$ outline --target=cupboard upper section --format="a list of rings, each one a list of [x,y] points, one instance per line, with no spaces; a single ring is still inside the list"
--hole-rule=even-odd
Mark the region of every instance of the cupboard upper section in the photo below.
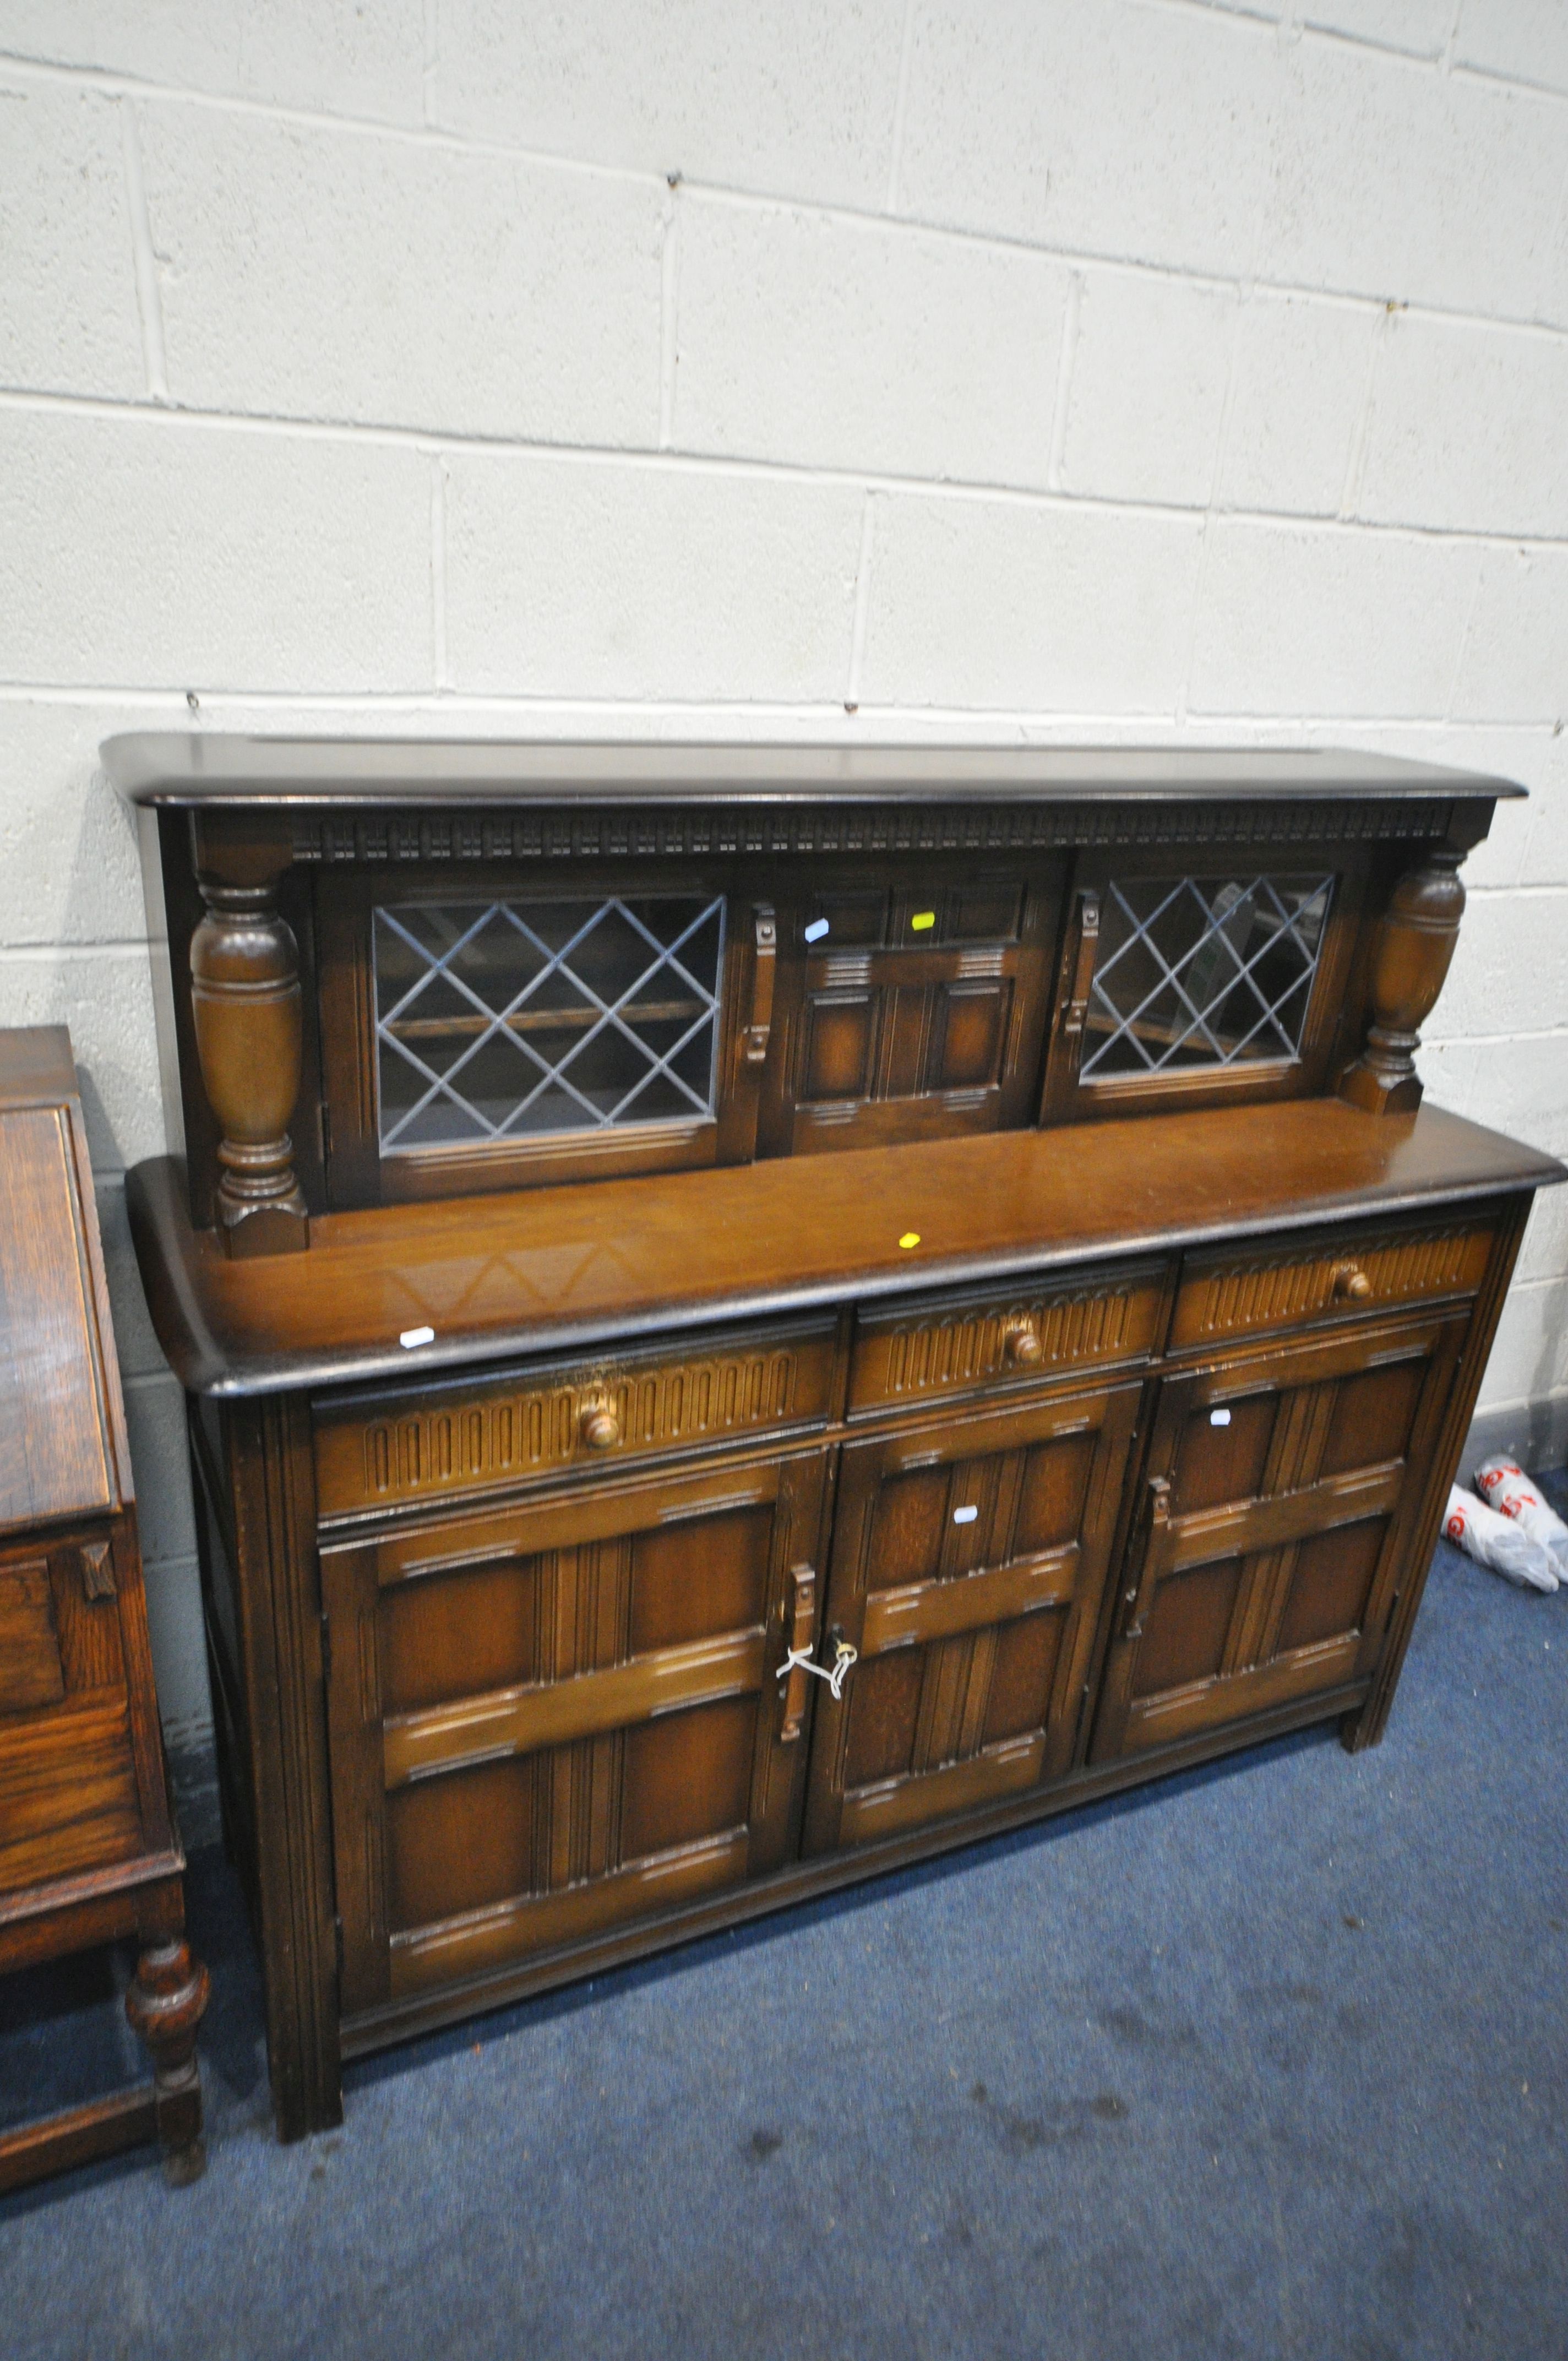
[[[133,734],[105,743],[104,765],[139,813],[171,1146],[185,1155],[195,1222],[216,1222],[232,1252],[305,1245],[310,1213],[409,1199],[911,1141],[1152,1110],[1335,1092],[1377,1113],[1415,1105],[1417,1032],[1442,985],[1464,903],[1456,870],[1513,785],[1475,774],[1356,755],[1028,750],[444,744]]]

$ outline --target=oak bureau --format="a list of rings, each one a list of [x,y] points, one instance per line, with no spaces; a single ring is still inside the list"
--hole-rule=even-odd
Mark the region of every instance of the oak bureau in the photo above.
[[[1420,1104],[1413,1052],[1449,963],[1465,898],[1457,871],[1508,784],[1363,755],[332,741],[144,733],[108,741],[104,761],[138,812],[152,929],[170,1154],[131,1176],[133,1233],[159,1336],[186,1390],[225,1823],[250,1892],[264,1964],[274,2104],[285,2137],[339,2119],[342,2061],[411,2032],[1302,1724],[1333,1719],[1353,1749],[1380,1736],[1534,1189],[1564,1177],[1554,1160]]]

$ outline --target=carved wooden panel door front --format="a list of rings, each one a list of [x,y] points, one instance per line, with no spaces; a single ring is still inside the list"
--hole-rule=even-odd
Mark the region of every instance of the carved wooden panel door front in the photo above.
[[[805,1841],[807,1852],[872,1839],[1002,1798],[1066,1772],[1072,1759],[1140,1388],[1136,1382],[1050,1399],[1003,1413],[954,1419],[844,1448],[821,1658],[831,1665],[839,1638],[859,1652],[839,1700],[818,1690]]]
[[[1372,1671],[1408,1557],[1468,1315],[1356,1329],[1310,1346],[1255,1355],[1163,1384],[1091,1752],[1097,1762],[1136,1752],[1341,1686]]]
[[[818,1449],[625,1482],[428,1521],[323,1552],[337,1894],[343,1930],[344,2005],[348,2013],[498,1970],[528,1954],[567,1946],[776,1867],[793,1851],[803,1783],[802,1673],[790,1692],[777,1678],[786,1644],[815,1645],[818,1549],[828,1457]]]

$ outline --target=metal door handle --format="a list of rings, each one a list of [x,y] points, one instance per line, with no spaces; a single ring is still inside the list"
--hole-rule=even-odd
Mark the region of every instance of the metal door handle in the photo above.
[[[858,1650],[836,1630],[827,1636],[834,1651],[831,1667],[812,1661],[808,1632],[806,1645],[791,1645],[776,1676],[788,1682],[781,1741],[789,1742],[799,1737],[803,1718],[806,1675],[824,1680],[836,1702],[841,1699],[847,1675],[858,1659]]]
[[[745,1063],[754,1065],[765,1063],[769,1042],[774,991],[777,933],[775,916],[772,906],[757,905],[754,911],[755,931],[754,963],[751,1020],[743,1034]]]
[[[1146,1494],[1142,1561],[1135,1581],[1124,1595],[1130,1612],[1122,1635],[1124,1642],[1135,1642],[1142,1638],[1157,1565],[1164,1553],[1159,1545],[1168,1535],[1169,1514],[1169,1484],[1166,1477],[1150,1477]]]
[[[1080,895],[1079,934],[1070,997],[1063,1018],[1062,1029],[1071,1047],[1075,1070],[1080,1049],[1080,1037],[1084,1027],[1099,944],[1100,902],[1097,891],[1086,890]]]
[[[801,1735],[807,1691],[806,1674],[813,1643],[816,1609],[816,1575],[813,1567],[802,1564],[789,1570],[793,1597],[788,1620],[785,1660],[779,1669],[779,1678],[787,1680],[780,1739],[782,1743],[794,1743]]]

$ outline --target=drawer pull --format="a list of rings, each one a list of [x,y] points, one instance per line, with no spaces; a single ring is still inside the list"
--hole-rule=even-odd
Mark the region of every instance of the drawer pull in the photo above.
[[[1025,1319],[1019,1319],[1009,1325],[1003,1335],[1003,1356],[1010,1365],[1024,1367],[1033,1367],[1043,1359],[1043,1345],[1032,1323]]]
[[[620,1419],[609,1403],[601,1400],[586,1405],[580,1416],[579,1429],[583,1444],[592,1451],[605,1452],[619,1446],[623,1439],[623,1431]]]
[[[1364,1270],[1353,1263],[1344,1263],[1336,1267],[1332,1275],[1332,1293],[1337,1300],[1359,1302],[1366,1301],[1372,1293],[1372,1282]]]

